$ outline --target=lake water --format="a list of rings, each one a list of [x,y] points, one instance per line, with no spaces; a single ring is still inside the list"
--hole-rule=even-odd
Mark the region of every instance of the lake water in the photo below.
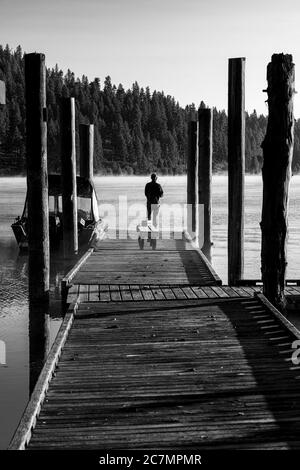
[[[6,448],[10,440],[28,400],[29,392],[30,363],[29,358],[29,315],[27,267],[27,255],[20,255],[10,226],[16,216],[21,214],[24,202],[26,182],[24,178],[0,178],[0,347],[4,341],[6,348],[6,365],[0,364],[0,449]],[[246,176],[245,212],[245,278],[260,278],[260,224],[262,185],[260,176]],[[212,260],[214,268],[225,284],[227,279],[227,176],[213,176],[213,243]],[[103,216],[107,209],[107,204],[112,204],[118,214],[119,195],[127,196],[128,206],[139,203],[144,204],[144,186],[147,181],[146,177],[96,177],[95,183],[100,202],[100,212]],[[288,278],[300,278],[300,213],[300,176],[293,176],[290,197],[290,222],[288,252]],[[51,299],[48,325],[51,345],[55,337],[61,322],[61,308],[59,294],[60,281],[66,269],[61,260],[56,260],[51,269]],[[170,205],[177,203],[185,204],[186,199],[186,176],[173,177],[159,177],[165,193],[163,203]],[[111,215],[108,222],[112,223]]]

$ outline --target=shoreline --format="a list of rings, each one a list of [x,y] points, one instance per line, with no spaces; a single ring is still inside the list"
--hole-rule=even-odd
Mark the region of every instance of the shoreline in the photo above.
[[[99,174],[94,174],[94,178],[100,178],[98,177],[109,178],[122,178],[126,177],[133,178],[149,178],[150,174],[141,174],[137,175],[133,174],[120,174],[116,175],[112,174],[105,174],[97,173]],[[168,177],[169,178],[174,177],[178,178],[179,177],[186,178],[187,174],[176,174],[178,175],[163,174],[157,173],[158,178],[164,178]],[[12,178],[26,179],[26,175],[5,175],[1,175],[0,173],[0,179],[5,178],[5,179]],[[228,174],[225,170],[224,172],[216,172],[212,174],[213,177],[218,176],[228,176]],[[250,176],[257,177],[263,175],[260,173],[245,173],[246,177]],[[300,173],[297,173],[291,176],[296,176],[300,175]],[[53,173],[48,173],[51,174]]]

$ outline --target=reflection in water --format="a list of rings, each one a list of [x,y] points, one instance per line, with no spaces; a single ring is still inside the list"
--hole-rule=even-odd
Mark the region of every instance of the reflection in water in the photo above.
[[[0,449],[6,449],[29,399],[49,351],[58,331],[62,320],[60,290],[60,281],[69,265],[62,261],[59,253],[51,260],[50,281],[50,301],[49,305],[44,306],[30,302],[28,292],[28,254],[20,254],[14,239],[6,237],[0,239],[0,340],[4,342],[6,347],[6,365],[0,364]],[[74,263],[70,259],[69,264]]]
[[[20,256],[13,243],[4,242],[0,238],[0,283],[1,305],[1,313],[3,314],[2,308],[4,307],[4,312],[10,308],[11,306],[16,304],[19,306],[23,305],[24,298],[27,294],[28,289],[27,284],[28,281],[27,276],[27,256]]]
[[[51,343],[50,324],[50,319],[58,318],[62,319],[64,312],[62,307],[61,288],[61,280],[63,276],[75,263],[76,257],[71,257],[65,260],[62,251],[57,251],[52,253],[50,267],[50,297],[45,296],[44,300],[38,302],[35,296],[31,296],[29,291],[29,396],[33,391],[41,371],[49,353],[54,337]],[[26,260],[26,265],[25,272],[27,272],[28,257]]]

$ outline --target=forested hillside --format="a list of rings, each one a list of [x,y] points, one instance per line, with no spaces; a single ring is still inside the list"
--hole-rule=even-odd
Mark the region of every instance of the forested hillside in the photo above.
[[[91,83],[85,75],[80,80],[69,70],[65,74],[57,67],[47,70],[48,143],[48,159],[50,172],[59,172],[60,160],[60,137],[59,102],[61,97],[74,96],[76,100],[77,120],[76,125],[78,130],[79,123],[95,123],[95,172],[102,174],[145,174],[154,171],[164,174],[181,174],[185,172],[186,164],[187,132],[187,123],[195,108],[194,104],[181,108],[175,98],[158,91],[150,91],[149,87],[143,88],[136,83],[126,91],[121,84],[115,86],[108,75],[103,82],[97,77]],[[25,172],[25,111],[24,88],[24,61],[21,46],[12,52],[8,45],[4,48],[0,46],[0,78],[6,82],[7,96],[7,106],[0,106],[0,174],[21,174]],[[263,153],[260,147],[266,129],[267,119],[263,116],[258,116],[254,111],[251,115],[246,114],[246,171],[251,172],[259,172]],[[222,171],[227,169],[227,114],[214,108],[214,133],[213,166],[214,171]],[[300,120],[296,122],[295,146],[293,166],[294,171],[300,170]],[[194,97],[199,100],[198,106],[202,97]],[[206,106],[202,101],[201,106]]]

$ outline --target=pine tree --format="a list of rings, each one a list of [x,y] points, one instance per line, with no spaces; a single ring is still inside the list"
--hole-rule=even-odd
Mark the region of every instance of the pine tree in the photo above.
[[[186,170],[187,122],[196,115],[196,107],[194,103],[182,109],[172,96],[159,91],[150,92],[149,87],[142,88],[136,81],[126,92],[121,83],[116,87],[109,76],[105,78],[102,89],[99,77],[89,82],[87,75],[77,79],[71,69],[65,74],[57,66],[47,70],[48,149],[48,164],[50,171],[60,172],[60,98],[74,96],[76,100],[76,126],[77,150],[79,145],[78,130],[81,123],[94,123],[95,172],[140,174],[155,171],[171,174],[181,174]],[[0,108],[0,174],[25,173],[25,103],[24,58],[20,45],[14,52],[7,46],[0,46],[0,78],[6,82],[6,106]],[[262,163],[261,143],[266,132],[267,118],[254,112],[246,115],[246,170],[255,173],[260,171]],[[223,171],[227,169],[227,115],[225,111],[213,108],[213,171]],[[295,138],[293,162],[292,167],[294,172],[300,172],[300,119],[295,123]],[[205,103],[201,100],[200,107],[206,107]]]

